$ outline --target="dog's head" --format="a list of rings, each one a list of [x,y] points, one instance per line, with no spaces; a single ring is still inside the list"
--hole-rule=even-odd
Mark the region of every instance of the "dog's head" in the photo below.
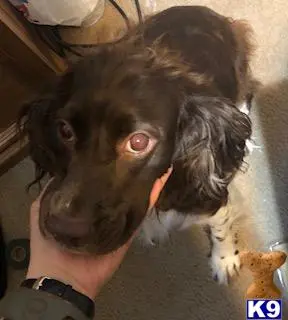
[[[227,173],[238,168],[243,159],[245,140],[250,134],[250,122],[234,107],[229,106],[229,113],[219,111],[219,101],[209,97],[206,101],[194,99],[195,108],[188,109],[186,89],[190,82],[195,86],[206,85],[201,76],[187,73],[185,67],[149,48],[116,49],[112,46],[102,48],[92,57],[88,57],[74,66],[62,79],[53,93],[24,107],[22,116],[25,120],[25,129],[29,136],[31,157],[36,164],[38,180],[47,172],[56,177],[45,199],[45,207],[40,216],[40,224],[42,232],[52,235],[55,239],[70,249],[81,250],[99,253],[106,253],[116,249],[126,242],[143,220],[149,205],[149,197],[154,181],[166,172],[175,156],[185,161],[188,177],[199,176],[215,190],[215,184],[224,182],[219,177],[218,181],[214,171]],[[194,191],[210,193],[208,188]],[[217,148],[217,162],[213,161],[215,154]],[[230,164],[224,159],[229,156]]]

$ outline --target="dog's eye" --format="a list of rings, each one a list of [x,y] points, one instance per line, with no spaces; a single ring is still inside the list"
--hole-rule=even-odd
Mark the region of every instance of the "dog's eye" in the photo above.
[[[150,144],[150,138],[147,134],[143,133],[137,133],[130,136],[126,146],[126,150],[132,153],[141,153],[145,151],[146,151]]]
[[[69,124],[69,123],[64,120],[60,120],[62,121],[59,121],[58,128],[59,134],[62,140],[67,141],[65,142],[70,142],[74,140],[74,133],[72,128]]]
[[[145,131],[138,131],[132,133],[123,140],[122,140],[120,144],[117,145],[117,150],[120,156],[127,156],[129,160],[131,160],[135,158],[140,158],[144,157],[151,152],[157,143],[158,139],[156,137],[156,133],[155,135],[149,132]]]

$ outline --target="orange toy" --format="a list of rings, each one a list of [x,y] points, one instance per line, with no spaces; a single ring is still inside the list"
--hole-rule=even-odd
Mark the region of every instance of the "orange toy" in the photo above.
[[[246,299],[277,299],[281,298],[281,292],[278,287],[274,284],[273,280],[274,272],[285,263],[287,256],[284,252],[279,251],[275,251],[267,253],[256,252],[248,251],[240,253],[240,258],[242,266],[247,267],[252,273],[253,277],[253,281],[247,290],[246,295]]]

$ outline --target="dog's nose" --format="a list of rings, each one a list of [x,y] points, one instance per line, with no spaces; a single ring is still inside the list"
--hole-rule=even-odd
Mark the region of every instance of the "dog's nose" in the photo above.
[[[68,213],[71,209],[72,198],[64,195],[60,191],[56,191],[52,197],[51,196],[50,205],[51,214],[56,215]]]
[[[83,237],[85,238],[90,232],[91,221],[82,216],[80,208],[76,209],[75,204],[73,197],[70,197],[57,190],[51,198],[50,203],[50,210],[48,215],[45,221],[45,226],[49,233],[53,234],[54,238],[65,244],[69,247],[77,247]]]

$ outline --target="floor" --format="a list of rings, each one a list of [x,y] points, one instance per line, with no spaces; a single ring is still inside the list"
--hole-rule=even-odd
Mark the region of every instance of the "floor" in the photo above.
[[[272,242],[288,237],[288,183],[288,134],[286,134],[288,123],[288,3],[284,0],[265,1],[261,0],[204,0],[200,1],[192,0],[143,0],[141,4],[156,3],[156,11],[175,5],[201,4],[209,6],[222,14],[236,18],[247,19],[253,27],[255,32],[254,42],[257,48],[252,64],[253,73],[263,84],[256,98],[252,113],[255,143],[260,146],[247,160],[247,173],[238,175],[236,182],[238,193],[233,204],[234,208],[246,214],[246,218],[238,222],[242,242],[242,246],[257,249],[267,249]],[[236,320],[245,319],[244,300],[243,296],[249,282],[249,275],[244,272],[227,287],[220,287],[211,280],[207,256],[208,244],[203,231],[195,227],[186,233],[173,235],[169,242],[156,248],[148,249],[135,244],[120,270],[99,296],[96,306],[97,319],[140,319],[175,320],[179,319]],[[28,211],[33,195],[25,194],[25,186],[33,177],[33,168],[30,160],[26,159],[0,178],[0,202],[1,214],[7,239],[26,236],[28,231]],[[95,38],[95,31],[98,27],[97,41],[101,41],[101,31],[99,36],[99,28],[104,28],[101,21],[98,26],[93,26],[85,30],[65,30],[67,39],[87,42]],[[10,270],[10,284],[11,288],[19,283],[23,273]],[[114,20],[106,34],[112,36],[113,30],[122,22]],[[130,1],[125,0],[125,4],[128,8],[130,15],[134,15]],[[108,7],[105,13],[109,18],[113,17],[113,9]],[[153,11],[146,6],[146,13]]]

